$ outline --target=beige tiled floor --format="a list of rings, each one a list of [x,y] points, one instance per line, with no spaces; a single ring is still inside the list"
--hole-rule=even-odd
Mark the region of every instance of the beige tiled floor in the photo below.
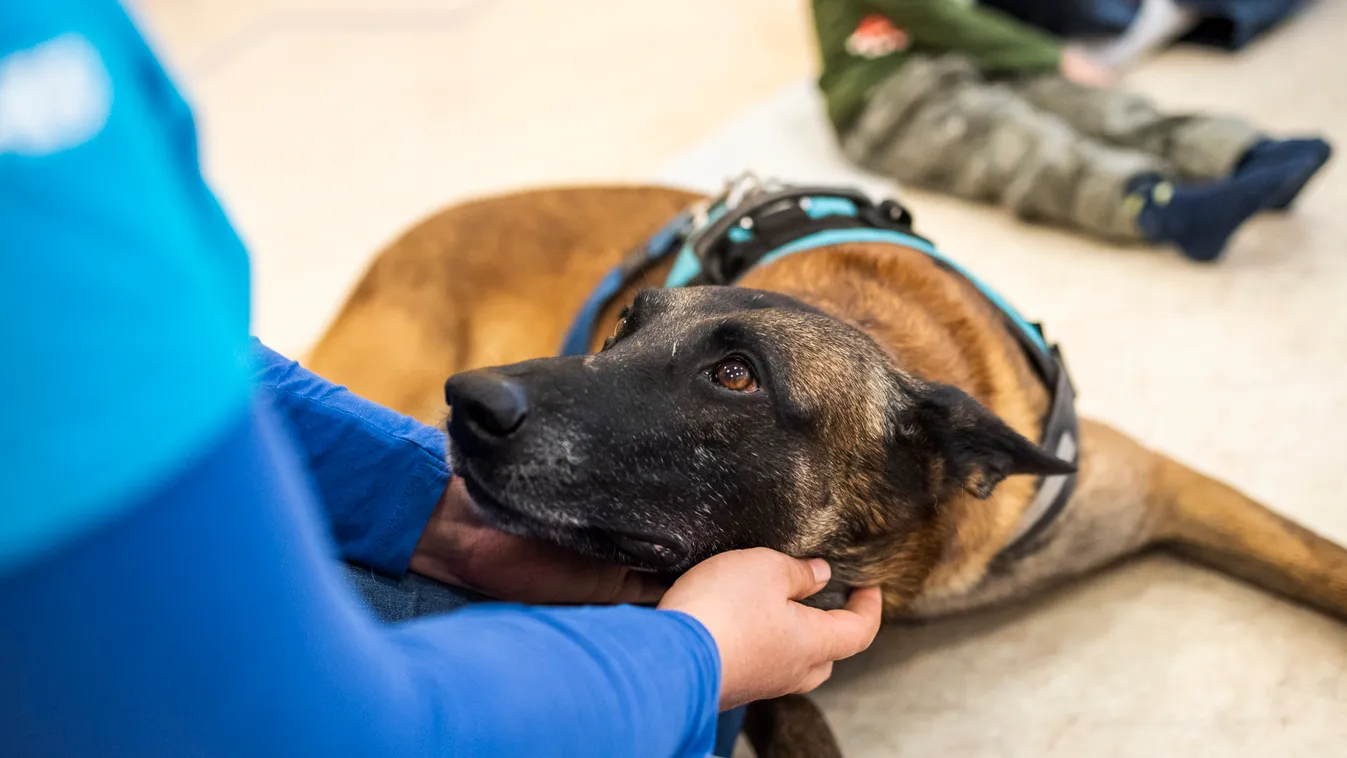
[[[138,0],[144,16],[199,107],[208,170],[256,254],[257,332],[281,350],[300,353],[317,334],[374,250],[410,222],[446,202],[505,187],[570,180],[664,178],[703,186],[744,165],[796,179],[860,179],[836,159],[806,81],[813,63],[803,0],[640,0]],[[1193,756],[1338,755],[1347,746],[1347,628],[1207,573],[1153,557],[1017,609],[913,629],[889,629],[870,653],[844,665],[819,696],[851,756]],[[1347,172],[1340,157],[1290,217],[1259,220],[1237,237],[1226,261],[1214,268],[1194,267],[1161,252],[1107,248],[1068,235],[1016,225],[997,211],[909,192],[920,226],[1063,340],[1088,412],[1217,474],[1336,539],[1347,543],[1347,381]],[[1295,24],[1236,58],[1203,51],[1177,51],[1137,72],[1128,83],[1167,103],[1243,114],[1273,129],[1326,131],[1342,149],[1347,143],[1347,5],[1321,2]]]
[[[313,339],[371,253],[414,219],[453,200],[508,187],[569,180],[639,178],[775,88],[806,74],[812,64],[802,2],[775,0],[683,0],[663,3],[614,0],[232,0],[140,0],[138,6],[198,107],[209,173],[255,252],[257,329],[280,350],[299,351]]]

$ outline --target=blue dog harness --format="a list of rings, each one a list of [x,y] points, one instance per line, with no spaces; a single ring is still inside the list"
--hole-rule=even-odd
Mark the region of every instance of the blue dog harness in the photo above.
[[[913,231],[911,213],[891,198],[875,205],[865,194],[851,188],[764,185],[748,177],[733,182],[723,196],[680,214],[604,276],[579,311],[565,337],[561,355],[588,354],[598,316],[621,291],[670,255],[677,255],[664,286],[732,285],[751,269],[799,252],[845,243],[881,243],[921,251],[946,270],[967,281],[997,308],[1052,398],[1039,443],[1060,459],[1078,462],[1079,434],[1074,389],[1057,345],[1047,343],[1040,325],[1027,320],[1000,296]],[[1040,537],[1063,510],[1075,486],[1076,473],[1042,477],[1036,497],[1027,510],[1019,531],[997,560],[1016,557],[1037,547]]]

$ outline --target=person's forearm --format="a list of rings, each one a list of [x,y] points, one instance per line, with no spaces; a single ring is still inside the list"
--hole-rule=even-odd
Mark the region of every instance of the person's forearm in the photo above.
[[[1063,46],[1055,37],[995,10],[953,0],[871,0],[872,4],[908,33],[915,43],[967,55],[986,71],[1049,70],[1058,66]]]
[[[1201,21],[1201,13],[1195,8],[1181,5],[1173,0],[1148,0],[1143,2],[1134,20],[1119,37],[1099,45],[1092,51],[1092,55],[1103,64],[1112,67],[1121,68],[1133,65],[1175,41],[1194,28]]]
[[[451,475],[445,461],[445,433],[360,397],[328,381],[271,350],[254,337],[255,379],[261,398],[271,406],[289,428],[316,489],[320,504],[344,558],[394,576],[404,574],[415,546]]]
[[[23,570],[0,575],[0,755],[203,756],[278,755],[491,756],[591,755],[652,757],[705,755],[710,748],[718,696],[719,663],[714,643],[698,623],[683,615],[638,608],[550,610],[497,605],[390,627],[375,624],[336,575],[299,470],[280,429],[262,413],[239,423],[170,482],[120,520]]]

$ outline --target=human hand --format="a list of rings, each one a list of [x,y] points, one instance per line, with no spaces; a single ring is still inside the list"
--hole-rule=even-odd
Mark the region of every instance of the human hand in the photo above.
[[[449,584],[466,587],[500,599],[526,603],[649,603],[658,600],[664,589],[647,574],[580,555],[543,541],[507,534],[487,525],[472,503],[461,478],[452,478],[434,511],[414,551],[409,566],[412,571]]]
[[[1095,87],[1110,87],[1116,83],[1117,76],[1114,71],[1100,63],[1078,48],[1068,46],[1063,50],[1059,66],[1059,70],[1062,76],[1078,84]]]
[[[883,601],[878,588],[855,589],[844,610],[824,611],[797,603],[822,589],[832,573],[825,560],[799,560],[765,548],[721,553],[693,567],[667,591],[658,608],[684,612],[701,622],[717,643],[722,664],[720,707],[723,711],[748,702],[812,690],[830,677],[834,661],[852,656],[868,647],[878,632]]]

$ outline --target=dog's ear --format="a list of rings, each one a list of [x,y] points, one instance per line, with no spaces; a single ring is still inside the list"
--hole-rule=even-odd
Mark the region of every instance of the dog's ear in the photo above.
[[[1076,467],[1070,462],[1057,458],[1013,430],[1000,419],[958,388],[942,384],[922,384],[908,389],[907,397],[914,403],[904,412],[906,432],[916,432],[917,443],[928,447],[929,451],[942,461],[944,477],[978,498],[987,498],[1006,477],[1018,474],[1049,475],[1072,473]]]

